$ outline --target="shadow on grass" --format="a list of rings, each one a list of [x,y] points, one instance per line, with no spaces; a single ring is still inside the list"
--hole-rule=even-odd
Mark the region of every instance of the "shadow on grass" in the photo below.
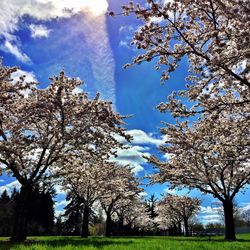
[[[181,237],[169,236],[171,237],[166,236],[165,239],[171,241],[178,241],[195,242],[216,242],[220,243],[220,242],[224,243],[229,242],[250,242],[250,239],[240,239],[242,238],[237,239],[234,241],[225,240],[224,238],[217,238],[213,236],[211,237],[207,236],[193,237]]]
[[[66,238],[61,239],[45,240],[27,240],[26,242],[20,243],[15,243],[7,240],[5,241],[0,241],[0,250],[9,250],[20,245],[26,246],[30,246],[33,244],[45,245],[51,249],[55,248],[56,247],[64,247],[68,245],[74,246],[77,247],[83,247],[92,246],[98,249],[98,248],[102,248],[106,246],[115,245],[128,245],[134,242],[131,240],[122,240],[116,241],[111,238],[96,237],[94,238],[86,238],[88,239],[82,238],[78,238],[64,239]]]
[[[230,241],[223,239],[225,238],[220,238],[217,236],[219,238],[217,238],[213,236],[204,236],[194,237],[176,236],[127,236],[126,239],[139,239],[154,240],[161,239],[159,240],[175,241],[194,242],[216,242],[220,243],[220,242],[224,243],[229,242],[243,242],[250,243],[250,239],[244,239],[240,238],[235,241]],[[116,239],[124,239],[124,237],[120,237],[119,236],[115,237],[112,238]]]

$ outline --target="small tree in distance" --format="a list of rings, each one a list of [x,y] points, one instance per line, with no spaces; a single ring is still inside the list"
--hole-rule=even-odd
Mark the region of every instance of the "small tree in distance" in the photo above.
[[[139,194],[142,190],[139,186],[138,180],[133,174],[129,166],[120,166],[108,161],[104,166],[103,170],[104,169],[103,173],[104,179],[99,183],[101,192],[100,201],[102,207],[105,212],[106,216],[106,229],[105,236],[110,237],[112,233],[111,231],[112,225],[112,215],[121,207],[125,204],[127,204],[127,201],[135,199]]]
[[[189,220],[196,215],[200,208],[200,200],[196,198],[192,198],[187,196],[183,196],[173,195],[168,194],[160,200],[158,204],[158,208],[157,210],[159,214],[159,218],[156,220],[159,220],[162,227],[166,227],[169,228],[172,226],[179,226],[178,224],[182,222],[183,222],[184,227],[185,231],[185,236],[189,236]]]

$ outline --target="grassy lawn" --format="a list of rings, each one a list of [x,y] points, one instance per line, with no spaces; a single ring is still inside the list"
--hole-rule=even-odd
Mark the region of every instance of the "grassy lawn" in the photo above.
[[[29,242],[21,244],[13,244],[7,241],[7,238],[0,238],[0,249],[7,250],[11,249],[16,250],[81,250],[79,249],[88,250],[158,250],[246,250],[250,249],[250,234],[238,235],[238,242],[227,242],[223,241],[223,237],[213,237],[210,239],[207,237],[192,237],[188,238],[182,237],[130,237],[112,238],[108,239],[103,237],[91,237],[87,239],[83,239],[79,237],[29,237]]]

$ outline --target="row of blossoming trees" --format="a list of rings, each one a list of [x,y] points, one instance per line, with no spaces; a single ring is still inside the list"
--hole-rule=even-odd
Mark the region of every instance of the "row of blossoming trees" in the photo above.
[[[165,145],[159,148],[163,153],[169,156],[167,161],[163,162],[156,157],[150,157],[149,161],[156,166],[158,172],[150,178],[154,184],[168,182],[174,187],[196,188],[205,193],[210,194],[222,202],[224,210],[226,231],[225,238],[229,240],[235,240],[235,229],[233,217],[233,201],[237,193],[242,190],[250,181],[249,147],[250,141],[249,127],[250,123],[250,70],[250,27],[250,5],[248,0],[176,0],[166,1],[148,0],[144,6],[130,1],[128,5],[122,7],[124,16],[135,15],[143,24],[135,31],[132,43],[142,53],[135,57],[132,63],[126,64],[125,68],[135,64],[153,61],[157,70],[162,70],[162,81],[168,80],[171,73],[177,70],[181,62],[188,61],[189,71],[186,81],[186,89],[170,95],[167,102],[159,104],[158,109],[162,112],[169,112],[178,119],[175,124],[165,124],[161,131],[168,138]],[[196,121],[192,123],[188,121],[190,117]],[[116,15],[111,11],[110,16]]]
[[[113,111],[109,102],[101,101],[98,95],[91,101],[85,93],[76,91],[82,82],[66,77],[63,72],[58,76],[51,79],[51,84],[45,89],[40,89],[36,83],[25,83],[25,77],[21,77],[15,84],[11,80],[11,74],[17,69],[0,66],[0,81],[1,85],[0,94],[1,107],[0,112],[0,159],[2,168],[6,173],[15,177],[21,185],[20,195],[12,238],[14,240],[24,240],[26,237],[28,201],[35,186],[47,179],[55,177],[61,177],[73,188],[79,182],[91,182],[91,176],[88,176],[89,171],[93,178],[98,178],[96,167],[101,175],[112,180],[113,176],[120,175],[120,179],[114,180],[123,184],[123,178],[131,179],[131,184],[134,188],[131,192],[139,190],[133,183],[133,178],[130,172],[125,169],[118,169],[113,166],[109,168],[100,165],[113,150],[121,146],[119,142],[114,139],[114,135],[119,135],[129,139],[125,134],[121,124],[123,124],[123,117]],[[95,195],[88,194],[92,191],[86,190],[87,194],[86,206],[91,206]],[[86,168],[91,165],[94,171]],[[84,188],[88,187],[87,183],[84,183]],[[103,184],[104,189],[110,188]],[[81,195],[79,186],[77,192]],[[77,173],[81,175],[79,180]]]
[[[233,201],[237,193],[243,189],[250,181],[249,150],[250,69],[249,22],[249,0],[205,0],[201,2],[197,0],[183,0],[161,1],[148,0],[145,7],[131,2],[123,8],[125,16],[133,13],[144,23],[135,33],[133,43],[138,49],[142,49],[143,53],[135,58],[132,64],[137,64],[155,59],[157,70],[163,68],[162,81],[168,80],[170,73],[177,69],[181,60],[188,59],[189,67],[186,89],[170,95],[166,103],[161,103],[158,107],[161,112],[170,112],[175,118],[181,118],[174,124],[167,124],[161,131],[167,138],[166,144],[159,149],[169,156],[166,163],[155,157],[151,156],[148,160],[158,168],[158,172],[150,177],[153,183],[168,182],[174,187],[196,188],[215,197],[221,201],[224,209],[226,233],[225,238],[229,240],[235,240],[235,230],[233,218]],[[110,218],[121,197],[128,203],[132,196],[137,196],[140,191],[136,180],[128,169],[106,162],[113,150],[122,146],[115,138],[117,134],[129,139],[122,127],[123,117],[113,111],[110,103],[100,100],[98,95],[91,101],[85,93],[79,93],[75,90],[81,84],[78,80],[67,78],[63,73],[51,79],[51,84],[45,89],[41,89],[34,83],[27,84],[22,76],[14,85],[10,79],[11,73],[17,69],[0,67],[0,161],[5,172],[16,177],[21,185],[21,191],[12,239],[23,240],[26,236],[27,202],[34,186],[46,179],[60,177],[62,183],[83,199],[85,210],[84,234],[86,234],[88,210],[96,199],[100,201],[107,215],[107,224],[111,223]],[[99,178],[100,171],[107,178],[99,180],[100,188],[93,188],[92,180]],[[168,221],[174,221],[179,216],[186,223],[186,216],[181,216],[177,210],[175,215],[169,216]],[[188,118],[192,116],[197,117],[196,121],[190,124]],[[186,106],[183,100],[192,102],[193,107]],[[173,211],[167,208],[161,211]],[[166,204],[173,204],[167,199]]]
[[[45,183],[49,185],[57,181],[83,209],[81,236],[88,237],[89,216],[94,204],[98,203],[106,214],[106,236],[111,236],[111,220],[118,221],[123,225],[127,225],[131,228],[150,230],[155,222],[147,211],[145,203],[141,199],[142,188],[140,188],[138,179],[133,175],[132,170],[129,166],[120,166],[110,160],[110,156],[115,154],[117,149],[125,147],[116,138],[121,136],[127,140],[131,139],[122,126],[124,117],[114,112],[111,107],[111,103],[100,100],[98,94],[93,100],[89,99],[86,93],[78,91],[81,81],[66,77],[63,72],[58,76],[51,78],[51,83],[46,89],[40,89],[38,83],[27,83],[23,75],[16,83],[11,79],[12,73],[18,69],[0,66],[0,153],[1,171],[15,177],[21,186],[15,214],[14,224],[11,239],[15,241],[21,241],[26,239],[30,205],[34,191]],[[161,214],[161,225],[168,228],[173,224],[174,218],[178,218],[178,222],[183,221],[188,235],[188,219],[196,213],[200,202],[187,198],[170,196],[160,204],[158,213]],[[172,208],[167,211],[169,200],[173,200],[172,207],[192,206],[191,213],[185,214],[186,209],[171,216],[171,211],[179,211]],[[163,213],[161,207],[166,207]]]

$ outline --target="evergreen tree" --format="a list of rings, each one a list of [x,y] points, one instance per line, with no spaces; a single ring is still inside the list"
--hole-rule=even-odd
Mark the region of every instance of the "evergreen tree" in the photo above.
[[[3,236],[9,236],[11,233],[13,225],[14,211],[15,205],[12,201],[11,198],[8,193],[7,190],[4,190],[0,197],[0,235]]]
[[[55,195],[55,191],[52,187],[48,187],[45,185],[41,187],[37,186],[33,191],[31,196],[31,200],[29,208],[29,222],[28,233],[32,235],[48,235],[52,234],[54,225],[54,203],[53,199]]]
[[[19,194],[19,192],[16,188],[15,186],[12,192],[10,197],[12,201],[16,202],[18,198]]]
[[[4,190],[0,197],[0,202],[3,203],[8,203],[11,199],[9,196],[8,192],[6,191],[8,190]]]
[[[147,211],[151,219],[153,219],[157,217],[158,215],[155,210],[156,210],[156,207],[157,199],[153,193],[148,200],[147,202],[146,209],[147,207]]]
[[[66,200],[69,201],[68,205],[64,208],[65,210],[65,212],[63,216],[65,219],[65,221],[63,223],[63,230],[68,236],[68,234],[73,235],[80,235],[81,233],[81,227],[83,216],[83,206],[80,199],[71,192],[69,192],[66,197]]]
[[[153,193],[147,201],[146,204],[146,211],[148,214],[150,219],[154,220],[158,215],[156,211],[157,201],[157,199]],[[156,234],[158,233],[158,224],[155,222],[153,222],[153,232],[151,233]]]

